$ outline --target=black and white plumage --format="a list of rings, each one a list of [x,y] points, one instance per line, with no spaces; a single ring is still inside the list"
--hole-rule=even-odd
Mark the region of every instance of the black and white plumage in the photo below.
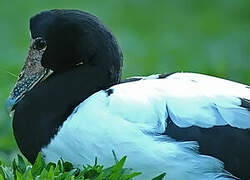
[[[122,65],[122,54],[116,41],[111,33],[96,17],[84,12],[72,10],[54,10],[43,12],[33,17],[30,24],[32,43],[27,60],[20,77],[6,104],[9,110],[15,110],[13,121],[14,134],[20,150],[32,163],[40,150],[47,161],[56,161],[61,157],[77,166],[84,163],[92,164],[96,156],[101,164],[108,166],[113,164],[112,149],[120,157],[127,155],[127,166],[144,173],[139,179],[149,179],[159,173],[166,172],[168,180],[182,179],[193,180],[250,178],[250,169],[248,165],[250,161],[250,90],[249,86],[205,75],[190,73],[175,73],[167,75],[154,75],[129,79],[120,84],[120,77]]]

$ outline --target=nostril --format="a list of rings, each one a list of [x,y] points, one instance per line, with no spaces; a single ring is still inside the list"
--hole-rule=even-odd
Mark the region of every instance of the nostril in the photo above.
[[[18,79],[22,79],[24,77],[24,73],[22,72],[21,72],[18,77],[20,78]]]

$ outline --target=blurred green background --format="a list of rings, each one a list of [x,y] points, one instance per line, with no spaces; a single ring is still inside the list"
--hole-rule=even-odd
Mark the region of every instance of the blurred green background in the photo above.
[[[204,73],[248,84],[250,84],[250,0],[211,0],[207,1],[195,0],[119,0],[95,0],[73,0],[69,1],[63,0],[45,0],[41,1],[35,0],[30,1],[10,0],[0,0],[0,157],[6,161],[11,158],[17,152],[17,147],[15,143],[11,128],[11,119],[8,117],[4,107],[5,100],[14,84],[16,79],[11,73],[18,74],[25,59],[28,46],[29,46],[29,18],[33,15],[45,9],[62,8],[71,8],[84,10],[95,14],[110,28],[118,39],[124,54],[124,66],[123,77],[139,75],[148,75],[154,73],[158,73],[178,71],[187,71]]]

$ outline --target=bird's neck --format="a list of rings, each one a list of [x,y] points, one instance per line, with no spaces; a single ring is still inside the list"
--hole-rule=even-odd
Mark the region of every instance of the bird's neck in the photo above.
[[[18,145],[23,154],[27,157],[30,162],[34,162],[38,152],[44,147],[49,144],[51,139],[56,135],[63,123],[72,112],[77,105],[99,90],[107,88],[115,83],[110,74],[110,69],[91,65],[82,65],[73,70],[58,74],[53,74],[44,81],[38,84],[31,90],[24,97],[16,106],[13,122],[13,130]]]

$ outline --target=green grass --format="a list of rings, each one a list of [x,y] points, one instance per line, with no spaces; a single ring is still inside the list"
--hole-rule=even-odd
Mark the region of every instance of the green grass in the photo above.
[[[140,172],[135,172],[131,169],[127,168],[123,168],[126,160],[126,156],[121,159],[115,163],[112,167],[105,168],[101,165],[99,165],[96,158],[94,165],[83,165],[81,169],[77,168],[74,168],[70,162],[66,162],[62,159],[57,162],[57,164],[51,163],[46,164],[42,158],[41,154],[39,154],[33,166],[25,160],[22,156],[18,155],[17,159],[13,160],[11,165],[7,165],[0,161],[0,179],[9,180],[34,180],[32,179],[41,180],[45,180],[43,179],[50,180],[130,180],[137,176],[141,174]],[[164,173],[152,179],[155,180],[162,180],[166,173]]]
[[[248,84],[250,84],[250,0],[213,0],[208,1],[192,0],[157,0],[159,1],[147,0],[140,1],[132,0],[119,1],[115,0],[96,1],[90,0],[45,0],[41,1],[35,0],[28,0],[24,1],[16,0],[0,0],[0,157],[5,162],[11,162],[13,158],[19,152],[13,136],[11,125],[11,120],[7,115],[4,108],[4,102],[15,82],[16,78],[7,72],[18,74],[25,59],[27,50],[29,45],[29,30],[28,23],[31,16],[45,9],[62,8],[71,8],[85,10],[96,15],[110,28],[117,38],[123,51],[124,57],[124,64],[123,77],[139,75],[148,75],[154,73],[158,73],[180,71],[198,72],[212,75]]]

